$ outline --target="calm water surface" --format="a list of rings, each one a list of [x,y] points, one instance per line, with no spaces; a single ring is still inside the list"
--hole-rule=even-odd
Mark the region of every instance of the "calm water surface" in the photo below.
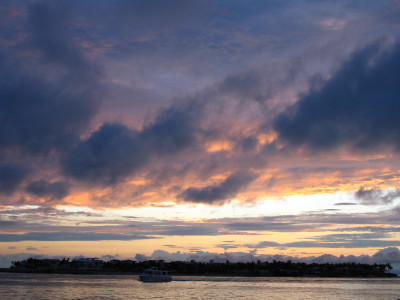
[[[206,277],[174,277],[174,281],[167,283],[144,283],[137,281],[137,276],[97,275],[22,274],[0,273],[0,299],[4,300],[37,299],[167,299],[299,299],[384,299],[400,299],[400,278],[376,279],[336,279],[314,278],[246,278]]]

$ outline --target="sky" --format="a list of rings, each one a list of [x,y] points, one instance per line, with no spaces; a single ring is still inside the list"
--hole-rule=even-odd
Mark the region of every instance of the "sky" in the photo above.
[[[146,258],[175,258],[224,256],[251,257],[276,254],[284,257],[355,256],[366,255],[370,257],[382,250],[400,246],[400,117],[400,0],[371,1],[257,0],[204,0],[29,1],[16,0],[0,2],[0,265],[7,265],[13,259],[24,256]]]

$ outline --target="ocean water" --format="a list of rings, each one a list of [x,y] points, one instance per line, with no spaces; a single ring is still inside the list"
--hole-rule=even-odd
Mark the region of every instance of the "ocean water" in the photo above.
[[[400,299],[400,278],[371,279],[287,278],[268,277],[264,278],[226,277],[174,277],[174,281],[167,283],[144,283],[137,281],[137,276],[121,275],[84,275],[50,274],[32,274],[0,273],[0,299],[4,300],[37,299],[72,299],[76,300],[87,299],[182,299],[271,299],[342,299],[372,299],[387,300]]]

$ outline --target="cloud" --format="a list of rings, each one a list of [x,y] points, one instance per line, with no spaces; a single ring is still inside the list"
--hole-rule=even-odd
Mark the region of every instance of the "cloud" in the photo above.
[[[381,247],[400,246],[400,242],[393,240],[382,238],[389,238],[388,234],[380,232],[373,233],[343,234],[330,234],[312,237],[307,240],[285,243],[278,243],[270,241],[264,241],[254,245],[245,245],[250,248],[280,247],[290,248],[288,247],[301,248],[364,248]]]
[[[139,261],[163,259],[167,261],[177,261],[175,260],[187,261],[194,260],[198,262],[208,262],[212,260],[215,262],[225,263],[228,259],[231,262],[255,262],[258,260],[271,262],[275,260],[280,261],[304,262],[309,263],[342,263],[346,262],[365,263],[373,264],[374,263],[390,263],[395,266],[400,264],[400,252],[398,248],[394,247],[390,247],[379,250],[371,256],[367,255],[354,256],[354,255],[345,256],[343,255],[337,256],[325,254],[318,256],[308,256],[272,255],[257,254],[254,250],[247,252],[233,252],[217,253],[200,251],[180,252],[182,251],[173,252],[169,252],[162,250],[155,250],[150,256],[139,254],[135,254],[135,260]],[[12,261],[20,261],[31,257],[42,258],[51,258],[51,256],[45,255],[40,255],[33,253],[15,253],[17,254],[0,255],[0,267],[10,267]],[[107,260],[115,258],[121,259],[119,255],[104,255],[103,258]],[[400,272],[397,267],[395,272]]]
[[[155,121],[144,128],[141,134],[141,138],[151,152],[159,155],[172,154],[183,150],[194,145],[197,141],[197,136],[201,131],[199,127],[199,121],[203,114],[204,104],[198,102],[197,99],[191,99],[188,104],[179,105],[175,105],[160,112]]]
[[[156,238],[151,236],[136,235],[132,234],[121,234],[105,233],[83,232],[31,232],[23,234],[0,234],[0,240],[3,242],[35,241],[89,241],[112,240],[119,240],[126,241],[130,240],[151,239]]]
[[[301,256],[257,254],[255,250],[252,250],[248,252],[234,252],[216,253],[200,251],[180,252],[172,253],[161,250],[155,250],[151,256],[137,255],[136,259],[142,261],[152,259],[162,259],[169,261],[181,260],[186,261],[194,260],[198,262],[208,262],[212,260],[217,263],[224,263],[228,260],[233,263],[238,262],[255,262],[259,260],[264,262],[281,261],[286,261],[312,263],[345,263],[349,262],[373,264],[374,263],[390,263],[396,267],[394,272],[398,273],[400,270],[396,265],[400,264],[400,252],[398,248],[394,247],[388,247],[378,251],[372,256],[363,254],[358,256],[351,255],[345,256],[344,255],[336,256],[328,254],[323,254],[319,256]]]
[[[400,252],[398,248],[394,247],[387,247],[389,248],[382,249],[377,252],[372,256],[374,260],[374,261],[382,263],[400,263]]]
[[[166,2],[161,0],[145,1],[147,0],[140,0],[138,1],[121,1],[120,8],[121,10],[119,16],[122,17],[125,24],[131,24],[136,26],[129,26],[136,30],[148,32],[149,30],[153,32],[156,27],[160,32],[170,31],[184,25],[188,22],[193,23],[208,5],[195,0],[174,0]]]
[[[357,241],[339,242],[333,242],[311,241],[301,241],[297,242],[285,243],[280,244],[269,241],[265,241],[255,245],[247,245],[247,247],[252,248],[280,247],[291,248],[368,248],[381,247],[400,246],[400,242],[395,241],[391,240],[355,240]]]
[[[28,12],[29,25],[26,34],[30,35],[32,39],[14,48],[3,48],[0,55],[0,150],[15,148],[24,152],[37,154],[41,153],[48,154],[52,149],[62,150],[72,144],[77,137],[87,126],[97,110],[99,97],[98,75],[99,71],[85,59],[76,43],[64,29],[68,20],[68,16],[63,9],[57,8],[49,2],[41,2],[29,7]]]
[[[262,242],[261,242],[255,245],[250,245],[252,244],[246,245],[246,246],[250,248],[261,248],[274,247],[278,247],[282,245],[276,242],[268,241],[264,241]]]
[[[381,233],[389,233],[394,232],[392,233],[400,232],[400,227],[392,226],[387,226],[383,227],[379,226],[358,226],[354,227],[342,228],[337,228],[336,231],[343,231],[341,232],[350,231],[359,231]]]
[[[188,202],[211,204],[221,203],[227,200],[231,200],[236,197],[240,190],[244,188],[252,182],[255,178],[254,174],[247,173],[243,173],[239,172],[229,176],[223,181],[216,185],[207,186],[202,188],[189,188],[184,191],[178,195],[178,198]]]
[[[202,106],[196,105],[194,101],[187,104],[172,106],[160,112],[154,121],[146,125],[142,131],[133,130],[120,123],[105,123],[87,138],[79,142],[63,159],[63,169],[66,174],[76,179],[91,183],[110,185],[115,184],[133,174],[148,163],[152,157],[174,155],[194,145],[198,139],[199,130],[196,125],[201,113]]]
[[[218,87],[218,91],[222,94],[237,97],[243,100],[249,100],[249,99],[257,101],[261,103],[269,99],[272,95],[273,85],[265,82],[265,75],[253,70],[248,71],[230,74],[220,83]],[[269,94],[265,91],[269,91]],[[268,87],[266,90],[266,85]]]
[[[202,225],[194,224],[193,224],[179,225],[179,224],[171,226],[165,225],[160,228],[162,229],[157,229],[157,226],[153,226],[152,234],[158,235],[175,236],[201,236],[199,235],[209,236],[218,235],[218,229],[214,226],[206,224]]]
[[[151,258],[159,259],[172,260],[178,260],[183,261],[187,260],[189,255],[186,253],[182,253],[179,251],[172,253],[162,250],[154,250],[150,257]]]
[[[0,165],[0,193],[2,193],[8,195],[12,194],[18,187],[28,175],[28,170],[22,166],[6,164],[4,165]]]
[[[99,129],[90,135],[87,139],[82,141],[73,149],[67,154],[63,161],[63,168],[65,173],[76,179],[94,183],[115,184],[118,180],[131,174],[147,162],[148,157],[140,143],[138,133],[121,124],[116,123],[112,124],[107,123],[102,125]]]
[[[226,244],[219,244],[215,246],[222,248],[226,251],[228,249],[233,249],[238,248],[242,245]]]
[[[400,73],[400,44],[395,44],[388,50],[385,42],[379,41],[354,53],[331,78],[315,87],[275,118],[273,125],[281,141],[292,147],[298,147],[305,146],[312,150],[319,151],[331,150],[343,145],[356,149],[366,151],[389,146],[400,152],[400,134],[398,130],[400,123],[398,116],[400,109],[400,87],[396,80]]]
[[[42,197],[47,198],[53,200],[57,200],[65,198],[69,193],[69,187],[67,183],[59,181],[55,182],[49,182],[42,180],[38,180],[40,181],[36,181],[29,183],[25,189],[27,193],[34,195],[38,197]]]
[[[356,199],[361,201],[362,204],[371,205],[385,204],[389,204],[391,203],[396,199],[400,197],[400,189],[397,189],[385,192],[380,190],[374,189],[364,189],[362,186],[360,189],[356,191],[354,195]]]
[[[31,74],[22,67],[18,68],[19,63],[5,62],[0,57],[0,116],[0,150],[12,147],[30,153],[45,153],[53,149],[62,149],[68,146],[86,125],[95,112],[95,106],[90,100],[89,94],[76,93],[62,82],[51,82],[37,74]]]
[[[292,231],[296,232],[304,230],[308,230],[316,228],[317,225],[304,223],[300,224],[294,223],[292,219],[291,222],[285,222],[284,220],[280,221],[273,221],[265,220],[261,219],[247,220],[230,222],[226,223],[226,227],[232,230],[243,231],[276,231],[285,232]]]
[[[78,48],[69,31],[68,21],[71,20],[71,5],[67,3],[55,3],[51,1],[44,1],[30,5],[28,11],[28,23],[32,33],[32,41],[35,47],[42,52],[44,59],[52,63],[61,64],[76,74],[79,74],[83,67],[89,67],[85,59]]]

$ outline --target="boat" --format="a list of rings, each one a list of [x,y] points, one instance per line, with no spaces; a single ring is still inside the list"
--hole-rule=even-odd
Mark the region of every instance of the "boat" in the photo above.
[[[172,281],[172,277],[169,275],[168,271],[155,269],[156,268],[152,268],[150,269],[145,269],[143,273],[139,275],[139,280],[143,282],[168,282]]]

